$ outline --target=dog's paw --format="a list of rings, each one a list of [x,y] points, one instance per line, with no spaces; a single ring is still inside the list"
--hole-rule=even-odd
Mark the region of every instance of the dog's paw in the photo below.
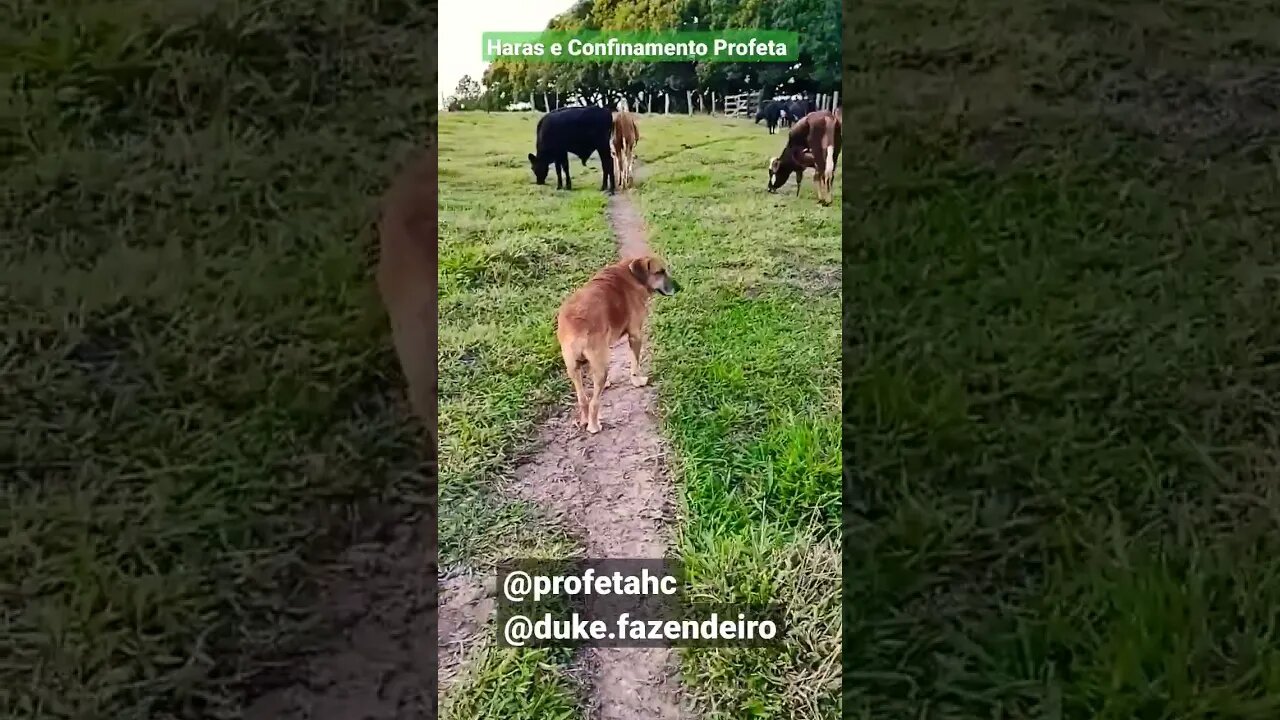
[[[649,378],[646,376],[638,376],[634,375],[630,377],[631,383],[634,387],[642,387],[648,384]]]
[[[603,389],[607,389],[611,387],[613,383],[611,378],[606,378],[606,379],[603,384]]]
[[[596,434],[600,432],[602,428],[599,423],[593,424],[587,424],[586,429],[588,433],[592,434]]]

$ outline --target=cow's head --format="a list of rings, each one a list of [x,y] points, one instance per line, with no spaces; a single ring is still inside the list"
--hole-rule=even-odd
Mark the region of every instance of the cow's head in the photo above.
[[[792,172],[791,163],[783,161],[783,157],[772,157],[768,166],[769,176],[767,187],[768,192],[774,193],[786,183]]]
[[[544,185],[550,168],[550,163],[539,159],[535,154],[531,153],[527,155],[535,177],[536,184],[540,185]]]
[[[643,256],[629,261],[628,267],[633,276],[651,292],[657,292],[667,296],[674,295],[680,288],[679,284],[672,278],[666,264],[661,259],[654,256]]]

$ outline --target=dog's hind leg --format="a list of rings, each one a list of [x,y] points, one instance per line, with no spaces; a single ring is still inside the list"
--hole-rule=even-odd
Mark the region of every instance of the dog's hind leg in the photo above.
[[[588,398],[583,384],[582,371],[575,353],[565,349],[563,355],[567,373],[574,387],[575,392],[577,413],[576,420],[577,424],[585,426],[587,422]]]
[[[588,407],[588,419],[586,428],[589,433],[594,434],[600,432],[601,428],[599,418],[600,397],[604,389],[608,374],[610,349],[607,345],[601,349],[589,349],[585,353],[590,370],[593,385]]]

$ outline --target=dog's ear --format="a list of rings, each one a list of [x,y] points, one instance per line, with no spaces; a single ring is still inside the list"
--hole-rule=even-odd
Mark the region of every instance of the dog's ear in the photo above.
[[[537,162],[537,158],[533,153],[529,153],[528,156],[530,163],[535,163]]]
[[[649,271],[650,261],[648,257],[640,257],[632,260],[629,264],[629,270],[638,281],[642,284],[647,284],[649,276]]]

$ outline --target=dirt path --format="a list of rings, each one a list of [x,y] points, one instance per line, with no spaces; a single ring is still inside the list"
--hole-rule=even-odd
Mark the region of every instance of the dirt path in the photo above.
[[[323,591],[323,605],[329,620],[338,631],[326,648],[289,669],[295,681],[259,696],[245,710],[245,720],[415,720],[435,716],[435,696],[428,684],[433,656],[427,642],[432,635],[434,571],[425,556],[436,518],[427,517],[414,524],[396,524],[404,519],[397,516],[387,520],[387,536],[352,545],[341,557]]]
[[[661,558],[666,554],[669,539],[667,530],[671,516],[671,489],[665,466],[663,445],[657,428],[653,385],[635,389],[628,381],[629,365],[624,341],[614,347],[610,363],[610,385],[601,397],[601,432],[593,436],[573,425],[569,399],[562,410],[542,427],[534,455],[517,467],[515,490],[522,497],[539,505],[582,540],[588,558]],[[591,677],[590,705],[586,717],[591,720],[673,720],[682,717],[675,651],[664,648],[598,648],[589,650],[583,662]],[[627,193],[612,196],[607,212],[623,258],[647,251],[645,225]]]

